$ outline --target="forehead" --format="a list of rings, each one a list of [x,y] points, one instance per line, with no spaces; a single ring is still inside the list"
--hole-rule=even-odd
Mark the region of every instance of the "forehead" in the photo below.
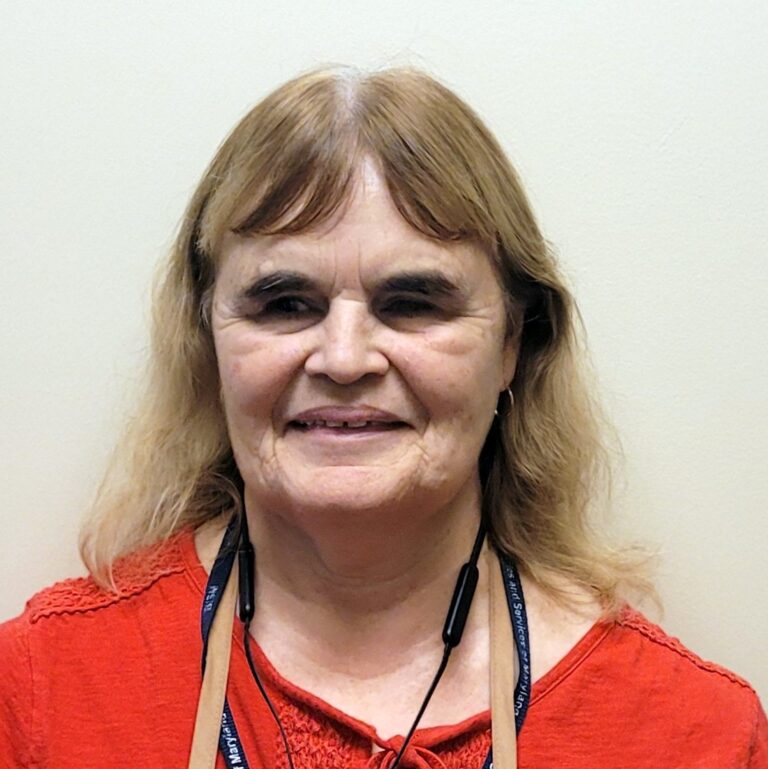
[[[366,282],[398,271],[420,269],[439,270],[455,281],[471,285],[490,280],[497,284],[494,268],[489,257],[480,246],[467,242],[445,242],[429,237],[412,227],[399,213],[383,179],[371,164],[367,163],[361,168],[349,199],[330,220],[311,230],[292,235],[247,236],[229,235],[225,237],[220,254],[220,270],[229,273],[246,273],[250,276],[266,274],[277,269],[301,270],[319,278],[355,273]]]

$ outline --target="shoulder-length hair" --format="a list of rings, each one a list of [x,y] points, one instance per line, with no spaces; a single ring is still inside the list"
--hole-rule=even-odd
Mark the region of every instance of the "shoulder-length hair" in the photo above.
[[[304,74],[273,91],[244,117],[220,147],[194,193],[169,256],[158,277],[153,306],[152,343],[143,396],[118,445],[81,536],[81,555],[98,582],[107,585],[117,556],[164,539],[181,529],[239,509],[238,477],[219,397],[219,380],[209,317],[220,246],[224,234],[287,234],[303,232],[328,220],[348,199],[362,156],[376,160],[398,211],[417,230],[441,241],[472,241],[481,245],[495,264],[506,297],[510,334],[519,334],[520,356],[511,389],[515,402],[502,409],[483,447],[484,509],[492,541],[553,594],[562,596],[563,578],[598,595],[606,607],[614,608],[627,588],[647,588],[632,552],[607,546],[591,518],[597,501],[605,499],[608,465],[601,441],[602,423],[586,370],[576,307],[535,218],[516,173],[493,135],[461,98],[427,74],[413,69],[394,69],[366,74],[336,67]]]

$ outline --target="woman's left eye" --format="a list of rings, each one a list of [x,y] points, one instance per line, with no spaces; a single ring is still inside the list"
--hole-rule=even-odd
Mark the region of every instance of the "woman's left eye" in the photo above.
[[[415,298],[399,298],[387,301],[380,308],[380,313],[386,316],[413,317],[438,313],[438,307],[432,303],[426,300]]]

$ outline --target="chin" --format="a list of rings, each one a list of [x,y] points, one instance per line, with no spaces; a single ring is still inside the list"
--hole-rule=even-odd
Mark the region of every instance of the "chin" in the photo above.
[[[404,479],[397,477],[389,477],[385,468],[367,466],[343,467],[338,466],[324,468],[307,474],[306,478],[298,479],[292,485],[295,499],[301,498],[309,507],[333,507],[341,510],[362,511],[389,506],[396,500],[402,500],[404,488],[408,486]]]
[[[387,468],[366,466],[333,466],[304,471],[287,478],[283,477],[280,484],[269,483],[262,485],[260,491],[254,490],[253,501],[260,507],[260,502],[273,510],[316,524],[320,518],[335,525],[342,525],[355,517],[390,517],[394,520],[398,515],[412,514],[413,506],[423,505],[425,496],[414,484],[412,478],[388,474]]]

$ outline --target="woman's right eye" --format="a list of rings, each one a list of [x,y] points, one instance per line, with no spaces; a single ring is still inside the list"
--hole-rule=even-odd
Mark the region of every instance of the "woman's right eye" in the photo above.
[[[305,299],[297,296],[283,296],[267,301],[256,315],[271,318],[292,318],[308,316],[320,312],[318,308]]]

